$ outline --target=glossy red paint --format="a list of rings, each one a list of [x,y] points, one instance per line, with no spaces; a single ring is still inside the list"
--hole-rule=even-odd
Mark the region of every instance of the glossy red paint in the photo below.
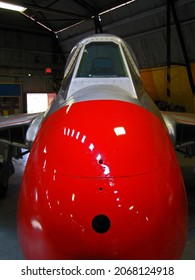
[[[185,245],[187,224],[187,212],[185,191],[182,178],[175,154],[164,124],[156,117],[140,106],[126,102],[105,100],[80,102],[62,108],[48,117],[43,124],[31,151],[22,182],[18,213],[18,232],[20,244],[25,258],[30,259],[177,259],[181,257]],[[110,223],[106,229],[106,221],[100,219],[98,226],[103,228],[104,233],[96,232],[92,225],[93,218],[99,215],[105,215]]]

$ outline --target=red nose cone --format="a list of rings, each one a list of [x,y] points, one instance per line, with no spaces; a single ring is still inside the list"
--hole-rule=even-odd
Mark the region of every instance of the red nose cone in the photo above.
[[[175,155],[164,125],[154,116],[143,108],[127,102],[106,100],[108,101],[90,101],[76,103],[69,107],[65,107],[56,112],[46,119],[32,148],[22,183],[19,206],[18,225],[19,238],[22,249],[26,258],[41,259],[54,258],[71,259],[169,259],[180,258],[185,244],[186,232],[186,203],[184,187]]]

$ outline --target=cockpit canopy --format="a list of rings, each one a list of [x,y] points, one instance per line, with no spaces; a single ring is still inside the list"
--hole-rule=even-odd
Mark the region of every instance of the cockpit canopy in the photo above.
[[[86,45],[83,53],[79,67],[77,72],[76,77],[88,78],[89,77],[127,77],[127,73],[124,64],[119,47],[119,46],[112,42],[93,42]]]
[[[137,62],[129,46],[120,38],[116,36],[107,34],[97,34],[81,40],[74,48],[69,56],[66,64],[63,82],[56,100],[48,111],[47,116],[62,107],[67,105],[70,106],[74,103],[92,100],[118,100],[132,103],[143,107],[154,114],[162,120],[161,114],[159,112],[152,101],[146,93],[143,86],[138,68]]]
[[[119,89],[127,91],[129,96],[137,99],[136,88],[141,87],[141,83],[139,71],[135,60],[127,44],[121,39],[115,36],[106,34],[96,34],[80,41],[73,49],[67,61],[65,69],[64,77],[60,93],[63,99],[67,100],[71,96],[75,95],[79,91],[85,88],[94,87],[98,89],[99,85],[105,85],[109,87],[114,86],[119,88]],[[92,94],[89,98],[93,98]]]

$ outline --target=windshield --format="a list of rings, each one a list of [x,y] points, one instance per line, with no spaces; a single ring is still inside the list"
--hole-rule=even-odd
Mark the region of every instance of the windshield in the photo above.
[[[106,43],[100,42],[101,43],[97,42],[93,43],[90,43],[85,47],[78,70],[76,77],[127,77],[127,75],[122,57],[119,46],[117,44],[110,42],[104,42]]]

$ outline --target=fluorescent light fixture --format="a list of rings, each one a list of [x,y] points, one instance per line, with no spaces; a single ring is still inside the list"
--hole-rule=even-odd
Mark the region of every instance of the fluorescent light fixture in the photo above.
[[[124,3],[109,9],[104,11],[98,14],[101,15],[106,14],[107,13],[120,8],[124,6],[128,5],[136,1],[137,0],[132,0],[128,1]]]
[[[86,20],[82,20],[82,21],[76,23],[70,26],[64,28],[55,32],[55,34],[57,34],[67,30],[71,28],[81,24],[82,23],[86,22]]]
[[[21,12],[23,12],[27,9],[24,7],[12,4],[7,3],[0,1],[0,8],[11,10]]]

